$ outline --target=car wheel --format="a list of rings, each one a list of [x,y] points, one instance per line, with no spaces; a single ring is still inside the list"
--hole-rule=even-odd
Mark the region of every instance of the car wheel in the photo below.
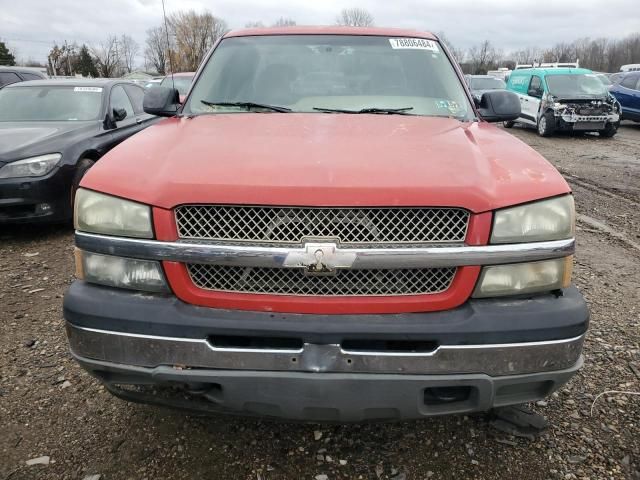
[[[94,160],[84,158],[77,163],[76,170],[73,180],[71,192],[71,207],[73,212],[75,201],[75,197],[81,181],[84,176],[89,169],[95,164]]]
[[[619,124],[614,124],[610,123],[608,124],[607,124],[604,130],[599,131],[599,135],[600,137],[609,138],[613,137],[617,132]]]
[[[514,121],[504,121],[503,123],[503,127],[509,129],[513,127],[515,123]]]
[[[538,121],[538,127],[537,125],[538,134],[543,137],[547,137],[551,136],[554,130],[554,117],[552,112],[547,112],[541,116]]]

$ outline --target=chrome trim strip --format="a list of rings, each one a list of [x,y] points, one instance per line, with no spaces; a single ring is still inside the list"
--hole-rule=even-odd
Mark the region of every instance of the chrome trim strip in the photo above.
[[[575,239],[571,239],[541,242],[477,246],[426,246],[399,248],[341,248],[336,245],[335,250],[337,259],[349,255],[350,268],[364,269],[430,268],[481,265],[492,265],[534,261],[564,257],[573,254],[575,250]],[[304,245],[292,248],[214,244],[204,242],[182,241],[173,242],[109,236],[76,231],[75,238],[77,247],[83,250],[104,254],[150,260],[163,260],[187,263],[239,266],[283,268],[303,268],[306,266],[292,264],[291,258],[306,257],[309,253]]]
[[[173,366],[184,368],[196,368],[242,370],[320,372],[426,374],[481,373],[493,376],[510,375],[559,370],[568,368],[578,362],[585,335],[568,339],[538,342],[476,345],[441,345],[432,352],[418,353],[413,352],[363,351],[346,351],[336,344],[323,345],[306,343],[301,350],[282,350],[227,348],[214,347],[205,339],[192,339],[135,334],[78,327],[67,323],[67,332],[72,352],[80,357],[142,367]]]

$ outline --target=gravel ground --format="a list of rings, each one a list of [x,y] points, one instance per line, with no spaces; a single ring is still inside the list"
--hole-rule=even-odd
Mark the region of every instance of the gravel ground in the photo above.
[[[61,313],[61,297],[73,277],[72,230],[67,226],[1,228],[0,233],[0,479],[154,479],[232,478],[237,479],[447,479],[578,479],[640,478],[640,397],[629,394],[604,394],[590,412],[597,395],[609,390],[640,392],[640,246],[640,124],[628,124],[612,139],[600,139],[594,136],[539,138],[534,131],[516,128],[510,131],[542,153],[564,173],[575,190],[579,214],[575,281],[591,305],[592,325],[585,347],[586,365],[567,387],[531,408],[547,417],[552,425],[536,441],[513,437],[493,429],[484,415],[437,418],[405,423],[350,425],[316,425],[277,423],[230,417],[199,417],[146,406],[129,404],[114,398],[75,364],[68,354]],[[26,461],[48,456],[32,466]]]

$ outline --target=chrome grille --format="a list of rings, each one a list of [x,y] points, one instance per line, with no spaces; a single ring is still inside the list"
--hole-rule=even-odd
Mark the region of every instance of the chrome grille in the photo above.
[[[204,205],[188,205],[179,207],[175,211],[179,237],[183,239],[206,239],[235,242],[299,244],[306,238],[313,239],[324,238],[337,240],[344,246],[368,244],[377,245],[431,243],[460,243],[465,239],[470,212],[456,208],[324,208]]]
[[[429,294],[441,292],[448,289],[455,275],[456,268],[399,269],[389,270],[376,269],[370,270],[337,270],[336,274],[331,276],[314,276],[306,275],[303,269],[253,267],[242,267],[196,264],[187,264],[188,270],[193,283],[198,287],[209,290],[255,294],[327,296],[377,296]]]

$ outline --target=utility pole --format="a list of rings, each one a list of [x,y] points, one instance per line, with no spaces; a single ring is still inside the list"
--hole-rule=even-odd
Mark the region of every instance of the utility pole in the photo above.
[[[113,74],[115,77],[117,73],[117,69],[119,60],[118,51],[118,40],[116,36],[114,39],[115,58],[114,61]]]

